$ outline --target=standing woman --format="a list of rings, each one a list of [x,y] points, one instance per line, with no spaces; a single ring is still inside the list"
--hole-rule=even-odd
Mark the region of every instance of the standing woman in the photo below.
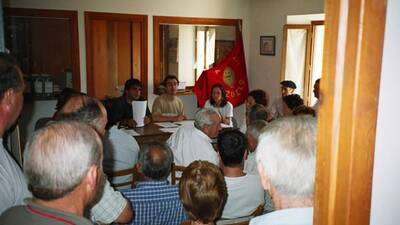
[[[221,84],[214,84],[212,88],[211,95],[210,99],[205,103],[205,108],[212,108],[217,111],[220,115],[223,123],[227,125],[232,126],[233,109],[233,105],[227,100],[226,96],[226,92],[224,88]]]

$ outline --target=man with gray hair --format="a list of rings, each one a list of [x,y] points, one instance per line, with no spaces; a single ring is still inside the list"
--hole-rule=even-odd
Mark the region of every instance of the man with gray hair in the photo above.
[[[221,118],[218,112],[210,108],[202,108],[195,115],[194,125],[187,125],[179,128],[167,141],[167,143],[174,153],[174,161],[176,165],[187,166],[192,162],[198,160],[203,160],[208,161],[218,166],[219,162],[218,154],[214,149],[211,143],[213,138],[216,138],[221,128]]]
[[[248,153],[246,161],[245,159],[244,170],[245,172],[251,174],[258,174],[257,165],[255,157],[256,155],[256,148],[258,144],[258,139],[263,129],[267,126],[267,122],[263,120],[255,120],[248,125],[246,133],[248,144]]]
[[[304,116],[288,117],[279,119],[267,125],[264,131],[259,138],[259,143],[257,149],[256,158],[259,172],[264,189],[268,190],[271,194],[275,207],[277,210],[271,213],[252,219],[250,225],[256,225],[260,224],[267,225],[312,225],[313,221],[313,206],[314,186],[316,155],[316,120],[310,116]]]
[[[5,225],[34,224],[81,224],[88,225],[93,223],[83,217],[85,210],[98,201],[102,191],[105,180],[101,164],[102,160],[102,145],[101,140],[97,133],[90,127],[82,123],[74,122],[57,122],[37,131],[30,139],[27,144],[24,155],[24,170],[28,183],[28,187],[34,197],[30,200],[26,206],[16,206],[11,208],[4,212],[0,218],[0,224]]]
[[[178,187],[170,185],[167,179],[171,171],[173,156],[169,147],[164,144],[153,143],[144,146],[139,153],[139,157],[136,166],[137,171],[144,177],[144,181],[138,182],[134,189],[126,189],[122,191],[125,197],[127,197],[132,203],[135,213],[136,211],[135,218],[131,223],[132,225],[149,224],[161,224],[178,225],[187,219],[180,200]]]
[[[88,124],[98,132],[103,138],[106,132],[105,129],[107,122],[107,114],[105,108],[99,100],[83,95],[71,97],[60,111],[58,119],[66,121],[77,121]],[[114,222],[117,223],[127,223],[131,221],[133,216],[133,213],[130,202],[124,198],[120,192],[114,190],[110,185],[109,181],[107,180],[104,187],[104,194],[98,203],[91,208],[91,219],[96,222],[107,224]],[[105,149],[105,153],[104,156],[108,156],[109,149]]]

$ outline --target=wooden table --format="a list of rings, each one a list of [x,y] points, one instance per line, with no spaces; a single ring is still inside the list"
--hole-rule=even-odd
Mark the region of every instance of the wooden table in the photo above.
[[[163,143],[164,142],[169,138],[172,133],[164,132],[161,131],[159,126],[153,123],[151,123],[143,127],[138,128],[134,128],[134,131],[140,134],[140,136],[134,136],[134,137],[140,146],[153,142],[159,142]]]

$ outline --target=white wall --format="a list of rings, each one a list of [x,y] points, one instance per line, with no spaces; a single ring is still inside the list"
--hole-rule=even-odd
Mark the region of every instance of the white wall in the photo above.
[[[399,59],[398,55],[400,51],[400,1],[396,0],[388,0],[384,46],[381,77],[379,103],[377,129],[372,192],[371,221],[370,225],[396,225],[400,224],[400,215],[399,211],[400,195],[400,149],[399,130],[400,126],[398,90],[400,83],[400,78],[399,74],[400,68]]]
[[[249,56],[249,26],[250,0],[117,0],[27,0],[8,0],[5,5],[11,7],[51,9],[78,10],[80,58],[81,81],[82,91],[86,92],[86,63],[84,17],[84,11],[93,11],[148,15],[148,78],[149,102],[151,105],[155,97],[153,94],[153,25],[152,15],[169,16],[199,17],[243,19],[243,35],[246,57]],[[192,118],[197,105],[195,96],[181,96],[185,106],[185,110],[187,115]],[[53,109],[43,104],[37,105],[35,103],[34,114],[40,117],[36,112],[41,112]],[[243,116],[243,106],[235,110],[235,116]],[[32,119],[27,126],[31,127],[37,117],[31,117]],[[247,57],[247,65],[249,61]]]
[[[250,87],[254,89],[259,88],[263,89],[269,93],[273,99],[279,95],[280,70],[281,64],[281,50],[283,31],[283,25],[285,24],[287,15],[312,14],[319,13],[323,13],[324,9],[324,0],[251,0],[250,27],[251,34],[250,45],[250,63],[248,67],[250,71]],[[262,35],[268,36],[272,35],[276,35],[276,56],[264,56],[259,54],[259,40]]]

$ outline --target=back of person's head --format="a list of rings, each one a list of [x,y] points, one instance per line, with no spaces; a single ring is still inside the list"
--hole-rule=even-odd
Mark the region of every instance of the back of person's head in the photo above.
[[[260,135],[263,130],[267,125],[268,123],[266,121],[262,120],[254,120],[256,121],[252,121],[247,127],[246,134],[250,134],[253,138],[258,139]]]
[[[285,81],[281,81],[280,84],[282,87],[296,89],[297,87],[295,83],[293,81],[289,80],[283,80]]]
[[[314,190],[315,167],[316,161],[316,119],[308,115],[303,116],[298,116],[284,117],[276,120],[268,124],[259,138],[259,143],[256,152],[256,157],[258,164],[262,166],[265,173],[260,176],[267,176],[270,182],[280,194],[287,196],[298,197],[312,197]]]
[[[293,110],[297,107],[298,107],[305,104],[304,103],[303,99],[299,96],[301,95],[295,94],[291,94],[293,95],[288,95],[283,97],[284,104],[285,103],[288,107],[289,109]]]
[[[139,168],[142,174],[149,178],[153,180],[161,181],[162,180],[166,180],[170,173],[173,160],[173,155],[171,150],[166,144],[154,143],[145,145],[139,152],[138,159]]]
[[[220,169],[212,163],[205,161],[194,161],[183,172],[179,185],[179,194],[185,210],[192,221],[199,221],[205,224],[214,222],[221,214],[227,197],[227,191],[224,177]]]
[[[130,79],[128,79],[125,83],[124,87],[124,91],[127,91],[132,88],[138,88],[136,87],[142,88],[143,85],[142,84],[140,81],[140,80],[132,78]]]
[[[24,83],[22,75],[22,73],[16,64],[16,60],[11,56],[8,54],[4,53],[0,53],[0,104],[5,93],[10,90],[18,91],[22,91],[24,87]]]
[[[28,187],[34,197],[44,200],[52,200],[61,198],[72,192],[87,177],[89,169],[93,166],[101,169],[102,155],[102,143],[99,137],[93,129],[85,124],[77,122],[55,122],[35,132],[28,142],[24,154],[24,170],[28,183]]]
[[[233,167],[242,166],[245,153],[248,147],[247,139],[243,133],[236,129],[231,129],[220,132],[218,136],[217,142],[218,152],[220,156],[222,162],[225,167]]]
[[[77,96],[72,96],[60,111],[58,120],[77,121],[86,123],[94,127],[100,134],[104,134],[104,130],[107,122],[107,117],[106,112],[104,107],[100,101],[94,98],[85,95],[81,95]]]
[[[195,127],[201,130],[205,127],[203,126],[208,126],[213,125],[214,122],[213,121],[211,118],[212,115],[219,115],[217,111],[211,108],[203,108],[199,110],[198,110],[195,115],[194,122]]]
[[[255,103],[260,104],[266,107],[267,105],[268,107],[268,99],[266,94],[265,91],[264,91],[260,89],[255,89],[257,90],[253,90],[248,93],[248,96],[250,96],[254,99]]]
[[[56,112],[57,111],[61,110],[66,103],[71,97],[80,95],[84,95],[84,94],[77,91],[71,88],[64,88],[61,92],[57,98],[56,108]]]
[[[316,114],[315,110],[311,107],[305,106],[306,105],[301,105],[293,109],[293,115],[310,115],[314,117],[316,116]]]
[[[256,104],[251,107],[249,112],[248,113],[248,119],[249,123],[250,123],[257,120],[261,120],[268,121],[269,116],[269,112],[268,111],[264,106],[259,104]]]

